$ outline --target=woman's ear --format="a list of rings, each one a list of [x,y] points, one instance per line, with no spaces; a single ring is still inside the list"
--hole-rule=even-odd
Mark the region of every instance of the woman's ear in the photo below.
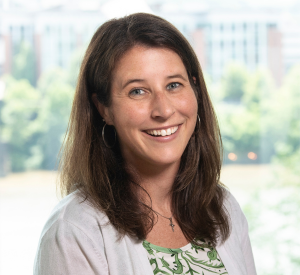
[[[92,100],[98,111],[108,125],[113,125],[112,118],[111,120],[111,115],[109,111],[109,108],[105,106],[101,103],[99,101],[96,93],[93,93],[92,96]]]

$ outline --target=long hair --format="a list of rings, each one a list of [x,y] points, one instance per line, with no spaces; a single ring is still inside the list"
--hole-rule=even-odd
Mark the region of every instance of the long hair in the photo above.
[[[180,166],[172,188],[172,212],[187,240],[193,242],[200,238],[208,240],[214,245],[227,239],[230,231],[229,218],[224,207],[225,190],[219,180],[221,167],[221,152],[222,147],[220,133],[216,117],[208,94],[199,62],[191,46],[181,33],[172,24],[161,18],[153,15],[142,13],[137,13],[118,19],[113,19],[100,26],[94,35],[88,47],[82,63],[70,118],[68,131],[62,149],[60,185],[62,194],[67,195],[76,189],[98,209],[105,212],[113,226],[120,232],[121,236],[125,234],[136,237],[141,240],[145,239],[154,224],[154,216],[151,208],[142,203],[138,195],[142,188],[133,179],[122,157],[118,143],[111,149],[106,148],[101,135],[104,123],[92,100],[92,94],[96,93],[98,101],[105,106],[111,106],[111,96],[110,92],[112,72],[118,61],[128,50],[137,45],[170,49],[179,55],[185,67],[198,102],[198,114],[201,120],[197,125],[182,156]]]

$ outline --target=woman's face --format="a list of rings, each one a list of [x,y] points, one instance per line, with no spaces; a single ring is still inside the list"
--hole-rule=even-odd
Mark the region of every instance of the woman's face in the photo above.
[[[99,104],[97,105],[107,124],[115,127],[123,156],[126,162],[135,166],[144,165],[166,165],[180,163],[180,159],[195,128],[197,117],[197,100],[189,81],[186,69],[180,57],[173,51],[163,48],[150,48],[136,45],[121,58],[112,74],[111,95],[112,102],[109,108]]]

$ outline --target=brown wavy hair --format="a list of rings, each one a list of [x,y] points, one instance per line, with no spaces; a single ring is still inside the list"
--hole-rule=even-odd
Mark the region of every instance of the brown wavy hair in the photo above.
[[[132,177],[121,154],[118,141],[111,150],[105,146],[101,134],[104,123],[92,100],[92,95],[96,93],[98,101],[105,106],[109,106],[111,102],[111,96],[110,92],[112,72],[117,62],[128,50],[137,45],[152,47],[168,48],[179,55],[186,69],[198,102],[198,114],[201,120],[201,124],[197,123],[196,128],[182,156],[180,166],[172,188],[172,212],[188,241],[195,243],[195,239],[206,239],[214,245],[227,239],[230,231],[229,218],[224,207],[225,187],[219,182],[221,166],[221,152],[222,145],[218,123],[208,94],[199,62],[191,46],[181,33],[171,24],[162,18],[149,14],[137,13],[118,19],[113,19],[100,26],[94,35],[88,47],[82,63],[70,118],[68,131],[62,149],[62,156],[60,162],[60,186],[62,194],[67,195],[76,189],[98,209],[105,212],[113,226],[123,235],[127,234],[143,240],[151,230],[155,222],[155,218],[151,208],[143,203],[138,195],[142,188]]]

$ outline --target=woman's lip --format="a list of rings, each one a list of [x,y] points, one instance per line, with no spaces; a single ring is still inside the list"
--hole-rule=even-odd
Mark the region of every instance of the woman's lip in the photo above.
[[[181,124],[179,125],[178,126],[178,130],[174,133],[170,135],[162,136],[153,136],[149,134],[148,133],[143,131],[143,135],[144,133],[147,137],[148,138],[155,141],[162,142],[167,142],[172,140],[176,138],[178,135],[182,124]],[[176,124],[175,126],[177,126]]]
[[[163,127],[152,128],[150,129],[143,130],[143,132],[157,130],[165,130],[170,128],[175,127],[182,125],[182,123],[180,124],[175,124]]]

